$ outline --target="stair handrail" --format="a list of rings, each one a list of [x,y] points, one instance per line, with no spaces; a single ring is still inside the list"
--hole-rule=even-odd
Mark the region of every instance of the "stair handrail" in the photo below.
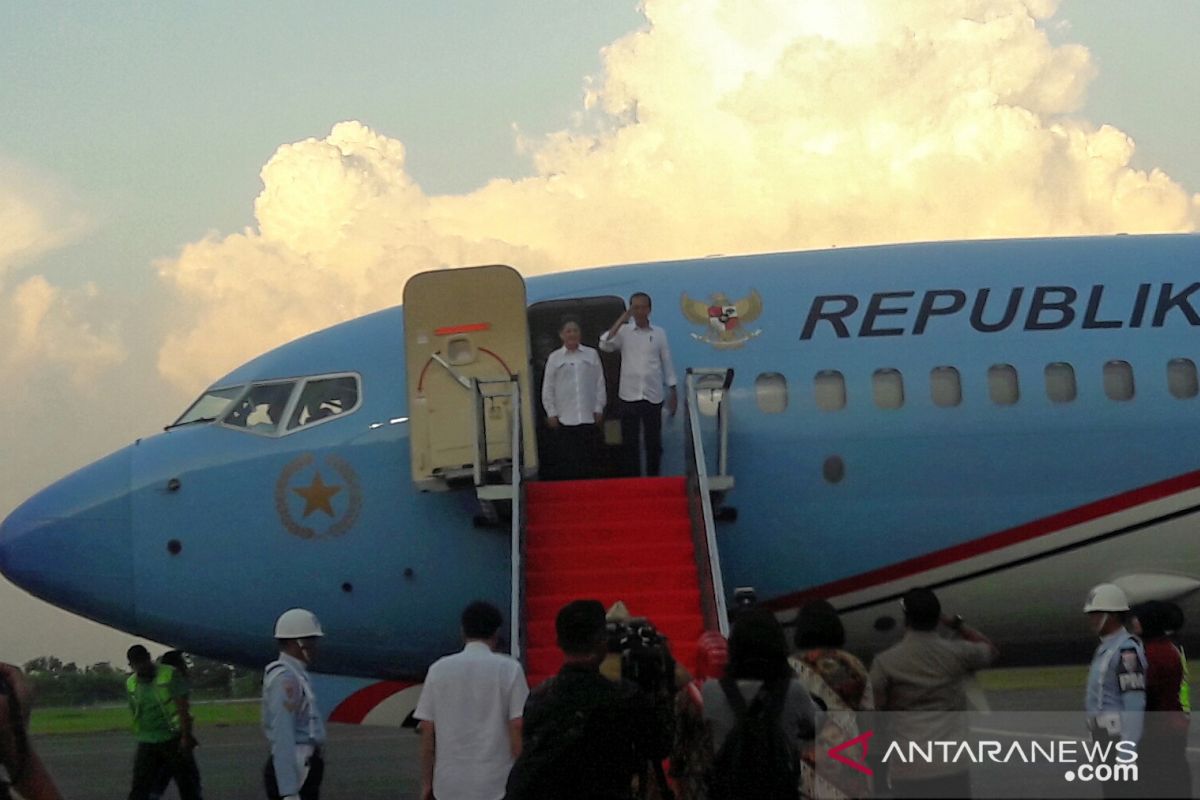
[[[717,418],[718,437],[717,462],[718,476],[725,477],[729,475],[728,466],[730,414],[731,405],[728,401],[728,391],[731,385],[734,374],[733,369],[726,369],[720,400],[718,401]]]
[[[725,405],[725,396],[733,377],[733,370],[698,369],[687,368],[685,380],[685,392],[686,420],[690,439],[689,458],[689,472],[695,477],[704,535],[702,541],[704,551],[701,555],[701,564],[707,564],[713,604],[712,612],[716,618],[715,622],[721,634],[727,637],[730,633],[721,566],[715,533],[715,526],[707,464],[701,429],[696,382],[697,376],[723,374],[725,378],[718,414],[718,430],[722,431],[722,419],[727,420],[727,411],[723,415],[721,407]],[[723,475],[725,466],[723,462],[726,443],[725,434],[721,434],[718,443],[718,458],[719,468]]]
[[[473,483],[477,487],[484,485],[489,461],[487,453],[487,433],[485,403],[485,397],[483,391],[483,382],[476,378],[470,378],[473,399],[474,433]]]
[[[524,545],[524,510],[522,477],[524,470],[521,395],[519,376],[513,375],[506,379],[485,379],[471,378],[475,424],[474,482],[478,491],[487,484],[490,470],[485,406],[486,400],[508,396],[511,416],[511,473],[509,490],[511,501],[510,537],[511,587],[510,610],[511,656],[520,660],[524,642],[524,631],[521,625],[524,595],[524,572],[522,560]],[[505,387],[498,391],[494,388],[503,383]]]
[[[520,662],[522,656],[525,632],[522,626],[525,586],[522,558],[524,547],[524,503],[522,479],[523,467],[523,457],[522,412],[519,380],[514,377],[511,385],[512,435],[511,445],[512,465],[511,485],[512,491],[511,522],[511,583],[510,628],[511,638],[510,655]]]

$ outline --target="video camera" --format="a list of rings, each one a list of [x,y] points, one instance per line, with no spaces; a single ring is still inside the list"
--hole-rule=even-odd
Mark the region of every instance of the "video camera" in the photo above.
[[[608,652],[621,655],[621,677],[634,683],[643,691],[650,694],[673,694],[675,690],[675,661],[671,654],[665,637],[646,618],[635,618],[625,622],[608,622]]]

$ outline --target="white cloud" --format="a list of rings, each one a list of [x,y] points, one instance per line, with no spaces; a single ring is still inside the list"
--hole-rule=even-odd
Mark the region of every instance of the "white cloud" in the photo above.
[[[98,293],[93,283],[69,291],[54,285],[44,275],[20,276],[20,269],[40,256],[73,241],[90,225],[86,216],[73,207],[51,177],[36,175],[12,162],[0,160],[0,268],[0,360],[11,385],[21,386],[32,372],[61,369],[78,385],[86,384],[101,371],[123,360],[125,352],[114,330],[99,330],[86,319],[87,310]]]
[[[9,375],[59,366],[66,367],[69,378],[79,387],[90,386],[101,373],[124,360],[125,350],[114,330],[98,331],[82,317],[83,308],[96,297],[97,291],[92,283],[69,295],[40,275],[34,275],[16,286],[14,290],[0,297],[3,302],[3,318],[0,322],[0,330],[5,346],[0,352],[0,363]]]
[[[175,385],[195,389],[231,367],[269,347],[330,324],[399,302],[405,280],[417,271],[452,264],[499,262],[542,265],[547,261],[521,245],[482,237],[444,232],[434,204],[404,172],[404,146],[355,122],[339,123],[325,140],[311,139],[281,147],[262,170],[264,189],[255,202],[258,229],[222,238],[209,238],[186,246],[179,258],[160,263],[160,273],[179,294],[182,315],[191,315],[191,321],[178,326],[160,352],[159,371]]]
[[[498,261],[514,264],[527,273],[633,260],[928,239],[1194,230],[1200,217],[1200,201],[1160,172],[1132,169],[1133,141],[1121,131],[1075,117],[1096,71],[1084,47],[1052,45],[1045,32],[1057,5],[1051,0],[852,0],[834,5],[820,0],[645,0],[646,27],[605,48],[602,74],[589,81],[584,111],[573,128],[519,144],[532,155],[536,174],[523,180],[496,180],[466,195],[429,196],[409,177],[403,145],[356,122],[339,123],[328,137],[282,146],[262,170],[263,190],[255,204],[257,226],[239,234],[195,242],[159,270],[191,317],[163,349],[158,368],[173,383],[193,389],[262,349],[336,321],[399,302],[405,279],[424,268]]]
[[[72,240],[88,226],[85,216],[72,208],[50,176],[39,175],[14,161],[0,157],[0,290],[7,275],[18,267]]]

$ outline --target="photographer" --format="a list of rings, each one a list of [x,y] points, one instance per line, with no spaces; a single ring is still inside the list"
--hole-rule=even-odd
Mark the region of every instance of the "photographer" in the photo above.
[[[633,684],[652,705],[656,721],[656,729],[662,732],[673,742],[676,729],[674,700],[677,689],[691,681],[690,673],[676,662],[670,650],[668,640],[645,618],[633,617],[622,602],[618,602],[606,613],[608,654],[600,669],[601,674],[613,681],[623,681]],[[660,798],[671,800],[673,794],[668,783],[661,759],[649,759],[642,762],[637,775],[638,798]]]
[[[642,773],[643,765],[666,757],[670,744],[669,730],[656,714],[654,701],[628,680],[610,681],[599,673],[608,648],[604,607],[596,600],[577,600],[561,608],[556,620],[557,639],[565,658],[560,672],[534,689],[525,705],[522,752],[509,775],[506,799],[515,800],[631,800],[633,777]]]
[[[0,798],[8,800],[10,787],[26,800],[61,800],[61,796],[28,739],[27,734],[31,703],[31,693],[19,668],[0,662],[0,768]]]

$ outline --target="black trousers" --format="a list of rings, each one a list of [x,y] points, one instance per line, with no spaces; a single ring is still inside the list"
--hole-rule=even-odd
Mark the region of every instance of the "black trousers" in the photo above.
[[[320,786],[323,778],[324,766],[323,759],[319,752],[313,754],[309,761],[309,772],[299,793],[301,800],[319,800]],[[282,796],[279,792],[272,758],[268,757],[264,770],[264,781],[267,797],[271,800],[281,800]]]
[[[620,404],[620,412],[623,447],[625,451],[627,471],[630,475],[640,475],[640,445],[644,442],[646,465],[646,476],[659,476],[662,453],[662,403],[652,403],[648,401],[626,401],[622,400]]]
[[[1184,798],[1192,797],[1192,778],[1186,750],[1187,742],[1186,735],[1171,735],[1161,736],[1149,733],[1144,735],[1138,746],[1138,785],[1143,797]]]
[[[135,756],[133,776],[129,800],[148,800],[160,791],[160,784],[164,786],[163,778],[175,781],[181,800],[201,800],[200,777],[194,758],[190,751],[185,752],[181,747],[179,737],[166,742],[158,743],[139,742]]]
[[[599,447],[601,432],[599,426],[589,423],[571,426],[561,425],[552,431],[554,463],[551,469],[551,477],[560,480],[579,480],[597,477],[596,466],[596,455]]]

